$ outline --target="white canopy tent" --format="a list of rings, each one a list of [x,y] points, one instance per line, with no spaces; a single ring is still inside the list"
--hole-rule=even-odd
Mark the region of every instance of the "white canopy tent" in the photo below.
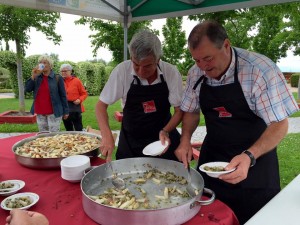
[[[240,8],[246,8],[258,6],[291,2],[296,0],[0,0],[0,4],[43,10],[53,11],[92,17],[114,21],[124,24],[124,59],[127,59],[127,32],[131,22],[138,21],[181,16],[197,14],[212,12],[230,10]]]

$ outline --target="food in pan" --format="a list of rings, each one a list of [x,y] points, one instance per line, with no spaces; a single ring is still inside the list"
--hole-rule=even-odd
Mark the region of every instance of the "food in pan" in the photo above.
[[[33,158],[56,158],[65,157],[73,155],[82,154],[98,148],[100,146],[100,142],[99,138],[86,135],[82,134],[58,134],[54,136],[48,136],[37,138],[31,141],[24,143],[25,144],[16,148],[15,154],[23,156]]]
[[[162,172],[157,169],[151,169],[138,176],[137,178],[127,177],[123,178],[126,182],[126,189],[120,190],[113,187],[108,188],[98,195],[88,195],[92,200],[99,204],[103,204],[108,206],[123,209],[134,210],[153,209],[157,209],[177,205],[185,199],[189,199],[189,195],[186,191],[186,186],[187,182],[185,178],[181,176],[178,176],[174,173],[169,171],[165,173]],[[200,191],[194,190],[198,193]]]

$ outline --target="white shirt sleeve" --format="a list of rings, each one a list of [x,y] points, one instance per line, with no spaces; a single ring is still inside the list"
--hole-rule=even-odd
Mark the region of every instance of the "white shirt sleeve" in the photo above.
[[[126,70],[124,64],[120,64],[114,68],[110,75],[108,80],[105,85],[100,95],[99,100],[109,105],[113,104],[124,96],[124,79]]]

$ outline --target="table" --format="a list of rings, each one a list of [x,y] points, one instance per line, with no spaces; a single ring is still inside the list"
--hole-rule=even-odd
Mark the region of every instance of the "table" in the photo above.
[[[0,139],[0,180],[18,179],[25,181],[26,185],[20,192],[34,192],[40,196],[40,200],[30,210],[41,212],[47,216],[51,224],[60,225],[58,224],[79,225],[96,225],[96,223],[85,214],[82,204],[82,193],[80,187],[80,183],[71,183],[62,179],[60,170],[35,170],[21,166],[15,159],[12,151],[12,147],[16,142],[35,134],[26,134],[12,137]],[[238,225],[239,223],[231,209],[219,200],[215,200],[211,205],[206,206],[202,206],[198,214],[183,225],[216,225],[220,224],[225,225]],[[10,212],[0,209],[0,224],[4,224],[5,219]],[[99,165],[105,162],[101,158],[96,158],[91,161],[91,165]],[[0,196],[0,202],[6,197]]]
[[[249,220],[247,221],[245,225],[270,224],[275,225],[292,225],[299,224],[300,200],[300,174],[295,178],[283,189],[272,199]]]

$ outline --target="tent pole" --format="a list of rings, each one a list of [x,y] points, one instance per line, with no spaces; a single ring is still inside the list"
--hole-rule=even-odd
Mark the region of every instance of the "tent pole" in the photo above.
[[[124,17],[123,15],[124,22],[123,20],[124,26],[124,30],[123,28],[124,34],[124,46],[123,44],[124,50],[123,55],[124,61],[127,60],[127,53],[128,37],[128,20],[129,16],[128,15],[128,11],[127,0],[124,0]]]

